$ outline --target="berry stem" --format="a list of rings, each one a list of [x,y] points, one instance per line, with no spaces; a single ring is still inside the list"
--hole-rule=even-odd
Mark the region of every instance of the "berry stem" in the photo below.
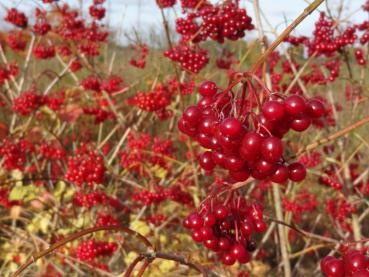
[[[282,259],[284,271],[284,276],[286,277],[290,277],[291,275],[291,268],[287,247],[287,242],[285,229],[282,225],[278,225],[279,243]],[[283,219],[283,214],[281,202],[280,191],[279,186],[277,183],[273,183],[272,187],[273,191],[274,200],[274,204],[276,215],[278,220],[282,221]]]
[[[353,130],[364,125],[369,122],[369,116],[367,116],[351,125],[325,138],[323,138],[315,142],[308,145],[304,148],[297,152],[297,154],[293,157],[292,158],[298,157],[304,154],[305,153],[310,151],[320,146],[328,143],[338,138],[347,134]]]
[[[298,18],[293,21],[278,37],[269,47],[260,57],[252,67],[250,72],[256,72],[258,69],[265,61],[268,57],[275,49],[292,31],[309,15],[316,9],[320,6],[319,5],[325,0],[316,0],[308,6],[301,14]]]

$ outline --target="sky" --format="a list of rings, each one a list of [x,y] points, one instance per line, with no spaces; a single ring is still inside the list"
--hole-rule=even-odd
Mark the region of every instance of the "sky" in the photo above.
[[[162,33],[163,29],[160,12],[154,0],[106,0],[106,7],[109,13],[105,22],[116,31],[120,42],[124,43],[128,43],[127,34],[132,38],[132,31],[136,30],[143,40],[148,37],[147,34],[153,31],[157,33]],[[271,25],[280,33],[288,23],[292,22],[304,9],[308,4],[308,0],[259,0],[260,6]],[[367,15],[362,12],[349,16],[359,9],[366,0],[328,0],[330,10],[334,11],[338,4],[343,1],[344,5],[343,14],[343,18],[349,17],[350,21],[357,22],[361,20],[366,19]],[[32,11],[32,7],[36,7],[42,0],[0,0],[0,16],[3,18],[5,11],[4,7],[18,6],[22,10],[28,14]],[[319,12],[316,11],[297,27],[295,34],[304,35],[311,34],[314,28],[314,23],[319,16]],[[87,15],[87,8],[93,0],[61,0],[64,2],[68,2],[71,6],[78,7],[82,1],[83,9]],[[251,0],[240,0],[241,5],[246,7],[248,14],[253,18],[255,18],[252,2]],[[267,34],[272,38],[275,36],[268,32],[269,28],[264,19],[262,23]],[[175,13],[171,9],[167,11],[168,18],[175,19]],[[321,11],[326,11],[326,6],[323,2],[319,9]],[[181,11],[179,5],[177,5],[176,14],[180,17]],[[256,32],[247,35],[248,38],[253,38],[257,36]],[[0,28],[7,28],[6,24],[0,20]],[[172,19],[168,22],[174,22]]]

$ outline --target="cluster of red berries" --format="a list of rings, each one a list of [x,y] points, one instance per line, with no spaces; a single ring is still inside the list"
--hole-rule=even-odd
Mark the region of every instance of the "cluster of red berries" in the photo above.
[[[83,110],[84,114],[94,116],[94,122],[95,124],[99,124],[104,122],[108,120],[114,120],[116,117],[114,113],[101,108],[102,107],[99,106],[95,107],[83,108]]]
[[[364,65],[366,64],[366,60],[364,58],[363,50],[361,49],[357,49],[355,52],[355,57],[359,65]]]
[[[197,140],[200,145],[210,150],[203,153],[199,158],[200,166],[207,171],[212,171],[218,165],[228,170],[231,178],[235,181],[245,181],[250,175],[254,178],[259,180],[269,178],[274,182],[283,183],[289,179],[296,182],[302,181],[306,175],[306,168],[298,161],[287,165],[283,157],[284,147],[281,139],[290,129],[301,132],[307,129],[311,123],[311,118],[319,118],[325,113],[324,105],[316,99],[307,100],[297,95],[291,95],[284,99],[277,99],[266,100],[261,107],[261,113],[253,118],[256,129],[252,130],[249,122],[244,119],[237,118],[231,113],[234,109],[229,95],[218,91],[216,84],[210,81],[205,81],[200,87],[199,92],[204,98],[200,100],[196,106],[191,106],[186,109],[178,123],[179,130],[185,134]]]
[[[20,28],[27,28],[28,24],[28,20],[25,14],[24,13],[19,11],[15,8],[10,8],[12,9],[9,9],[5,18],[3,19],[6,21]]]
[[[95,184],[103,184],[104,175],[106,170],[103,157],[97,153],[88,149],[86,145],[82,144],[75,152],[75,155],[68,157],[68,169],[64,177],[70,182],[74,183],[79,186],[86,184],[91,187]]]
[[[88,209],[90,209],[93,207],[100,205],[106,207],[108,206],[116,209],[120,211],[127,212],[129,209],[122,203],[117,199],[106,194],[105,192],[96,190],[92,192],[84,194],[85,193],[80,192],[76,192],[73,198],[73,204],[79,207],[84,207]]]
[[[173,93],[169,90],[167,86],[163,85],[157,85],[153,90],[147,93],[145,92],[138,92],[132,97],[127,100],[128,104],[136,106],[140,109],[149,112],[156,112],[160,111],[165,110],[167,106],[171,103]]]
[[[180,45],[176,47],[165,51],[164,56],[175,62],[178,62],[181,66],[184,69],[197,74],[200,70],[206,66],[209,60],[207,50],[199,48],[195,48],[188,46],[184,45]]]
[[[145,67],[146,63],[146,58],[149,52],[149,48],[146,45],[142,44],[140,45],[131,45],[131,49],[135,51],[136,51],[135,55],[131,58],[129,62],[131,65],[141,69]]]
[[[185,205],[190,206],[193,204],[193,199],[191,195],[187,192],[182,190],[180,186],[175,185],[165,189],[159,185],[155,187],[155,191],[151,192],[147,190],[143,190],[139,192],[132,195],[132,199],[136,201],[140,202],[146,206],[151,205],[157,205],[164,201],[169,200]]]
[[[308,168],[312,168],[318,166],[321,162],[321,156],[320,152],[316,151],[302,155],[299,159],[299,163],[300,162],[305,166]]]
[[[12,170],[16,169],[23,170],[25,165],[27,161],[27,154],[31,153],[35,150],[31,143],[27,140],[23,139],[17,142],[12,141],[9,139],[5,139],[0,146],[0,156],[3,160],[2,166],[8,170]]]
[[[231,68],[232,64],[235,64],[239,62],[238,60],[234,59],[233,54],[235,54],[231,52],[225,48],[223,48],[221,55],[221,56],[216,59],[216,64],[218,68],[227,70]]]
[[[181,0],[181,7],[184,9],[192,9],[196,8],[199,4],[200,2],[204,2],[206,1],[198,0]]]
[[[201,27],[203,35],[221,43],[223,43],[225,39],[233,40],[237,40],[245,36],[245,31],[254,29],[254,25],[251,23],[252,21],[251,17],[248,16],[246,10],[240,8],[235,4],[230,1],[226,1],[224,5],[210,6],[206,6],[199,12],[202,19],[202,23]]]
[[[198,8],[198,11],[188,13],[186,18],[179,18],[176,22],[176,31],[183,36],[181,41],[188,41],[190,40],[196,43],[203,41],[209,38],[223,44],[225,39],[233,40],[237,40],[245,36],[245,31],[254,29],[251,17],[248,16],[246,10],[239,8],[237,4],[232,1],[225,1],[225,4],[213,5],[207,2],[207,3]]]
[[[282,201],[285,211],[288,211],[292,213],[294,222],[296,222],[296,223],[300,220],[303,213],[308,212],[313,212],[318,206],[318,201],[315,195],[306,191],[302,191],[293,198],[293,200],[288,199],[287,197],[283,197]]]
[[[157,5],[161,8],[168,8],[174,6],[176,4],[176,0],[156,0]]]
[[[109,257],[116,251],[118,247],[117,243],[92,240],[85,240],[80,243],[76,249],[76,255],[79,260],[84,261],[91,262],[95,260],[96,258],[101,257]]]
[[[328,277],[369,277],[369,256],[362,251],[358,250],[347,250],[344,254],[343,258],[336,258],[332,256],[327,256],[320,261],[320,267],[323,273]]]
[[[55,46],[51,45],[52,46],[47,46],[42,44],[38,44],[33,47],[32,52],[36,59],[50,59],[54,57],[55,57],[56,52],[55,50]]]
[[[27,41],[23,35],[22,32],[18,32],[12,31],[14,32],[9,32],[6,39],[7,43],[7,44],[12,50],[17,51],[24,51],[27,45]]]
[[[41,106],[45,104],[45,99],[44,97],[37,94],[33,91],[32,90],[30,91],[26,91],[21,94],[21,95],[14,99],[13,103],[12,108],[15,112],[20,114],[24,116],[27,116],[31,113],[35,111]]]
[[[184,227],[192,229],[192,239],[199,243],[203,243],[205,247],[217,253],[224,265],[232,265],[237,261],[240,263],[247,263],[250,259],[249,252],[256,250],[256,244],[251,238],[252,234],[265,232],[266,228],[266,224],[263,220],[263,210],[262,206],[256,203],[248,203],[246,198],[240,196],[238,197],[232,197],[222,203],[216,198],[212,198],[202,203],[198,212],[194,212],[187,217],[184,222]]]
[[[310,41],[305,41],[308,48],[309,55],[313,55],[315,53],[318,55],[324,55],[331,56],[335,52],[341,49],[345,46],[354,44],[358,36],[355,33],[356,29],[353,27],[349,27],[341,34],[335,37],[334,30],[334,23],[332,20],[328,20],[324,12],[321,12],[319,20],[315,23],[314,38]]]
[[[351,222],[347,220],[350,218],[352,214],[357,212],[357,206],[358,205],[349,203],[347,200],[341,197],[336,197],[338,198],[331,198],[327,200],[325,204],[326,206],[326,210],[328,214],[331,218],[335,225],[344,230],[351,233],[352,231]]]
[[[96,222],[96,226],[115,226],[119,225],[119,220],[114,217],[111,215],[110,214],[98,213]]]
[[[33,32],[38,35],[42,36],[48,33],[52,28],[50,24],[48,23],[47,18],[46,12],[45,12],[38,8],[36,8],[35,12],[36,22],[33,26]]]
[[[104,18],[105,16],[106,10],[105,8],[101,6],[105,1],[106,0],[100,1],[102,0],[95,0],[91,6],[89,8],[89,12],[90,16],[97,20],[100,20]]]

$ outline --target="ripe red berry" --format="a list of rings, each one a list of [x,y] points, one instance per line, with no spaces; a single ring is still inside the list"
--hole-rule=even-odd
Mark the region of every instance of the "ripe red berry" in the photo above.
[[[262,138],[259,133],[253,132],[249,132],[243,137],[241,147],[239,151],[242,158],[246,160],[257,160],[260,156],[261,150]]]
[[[325,270],[324,273],[329,277],[341,277],[345,276],[345,272],[344,263],[342,260],[336,259],[335,258],[326,262],[325,266]]]
[[[352,277],[369,277],[369,270],[367,269],[363,269],[361,270],[360,270],[352,274]]]
[[[283,147],[282,143],[280,139],[276,137],[270,137],[263,140],[261,146],[261,152],[262,156],[266,161],[271,162],[275,162],[279,161],[282,156],[283,152]]]
[[[291,129],[296,130],[294,131],[300,132],[304,131],[309,127],[311,123],[311,118],[305,115],[303,116],[301,116],[292,120],[290,124]]]
[[[202,114],[200,109],[196,106],[190,106],[184,111],[183,116],[183,118],[187,124],[191,127],[195,127],[199,124]]]
[[[225,206],[220,206],[216,208],[214,212],[215,212],[216,217],[219,219],[223,219],[227,217],[229,213],[228,207],[227,209]]]
[[[220,248],[223,252],[224,251],[228,250],[230,246],[230,242],[227,238],[221,237],[218,242],[218,243],[219,250]]]
[[[202,236],[202,232],[201,234],[200,230],[196,229],[193,229],[192,232],[191,236],[194,241],[198,242],[202,242],[204,240]]]
[[[211,97],[215,95],[218,89],[217,90],[217,86],[214,82],[210,81],[205,81],[200,85],[199,92],[200,94],[205,97]]]
[[[201,167],[202,168],[207,171],[209,171],[213,170],[216,165],[213,160],[212,157],[212,152],[208,151],[205,151],[199,158],[199,163]]]
[[[299,182],[305,179],[306,175],[306,170],[305,166],[298,162],[297,162],[290,164],[288,167],[289,173],[289,179],[295,182]]]
[[[298,95],[291,95],[284,100],[285,106],[285,110],[289,115],[294,117],[299,115],[303,113],[305,110],[306,105],[305,100],[304,98]]]
[[[244,160],[237,156],[232,155],[225,158],[225,162],[224,164],[225,168],[231,171],[237,171],[241,170],[244,166]]]
[[[223,120],[223,121],[220,125],[220,130],[223,135],[228,136],[233,138],[238,137],[241,133],[242,129],[242,125],[240,121],[234,118],[230,117]]]
[[[229,177],[235,181],[238,182],[243,182],[247,180],[249,178],[250,174],[249,170],[246,168],[241,169],[243,170],[235,171],[230,171],[229,173]]]
[[[212,213],[208,213],[210,214],[205,215],[204,219],[203,217],[204,223],[205,226],[212,227],[215,223],[216,225],[216,220],[217,220],[215,215]]]
[[[234,264],[236,260],[231,254],[227,253],[226,253],[222,256],[222,260],[223,264],[227,265],[229,266]]]
[[[262,108],[262,112],[263,114],[268,120],[273,121],[278,121],[282,119],[283,119],[285,113],[285,109],[283,104],[282,103],[275,100],[271,100],[263,104]]]
[[[236,243],[238,244],[233,245],[230,250],[229,252],[232,257],[237,260],[242,260],[246,257],[248,257],[248,253],[245,248],[241,243]]]
[[[240,228],[241,232],[246,236],[250,236],[252,233],[253,229],[253,225],[251,221],[245,221],[241,223]]]
[[[321,101],[320,101],[316,99],[311,99],[307,104],[306,110],[308,114],[309,115],[313,118],[318,118],[324,115],[325,111],[325,108]]]
[[[190,225],[189,223],[189,226],[193,229],[198,229],[202,227],[203,225],[203,220],[201,216],[197,213],[194,213],[189,216]]]
[[[271,175],[270,180],[273,182],[281,184],[285,183],[288,180],[289,176],[289,171],[287,167],[283,165],[282,165],[278,167],[275,172]]]

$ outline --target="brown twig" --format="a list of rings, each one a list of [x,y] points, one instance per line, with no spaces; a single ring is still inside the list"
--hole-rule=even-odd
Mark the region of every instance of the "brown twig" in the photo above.
[[[308,145],[302,149],[297,152],[293,158],[298,157],[305,153],[310,151],[318,147],[336,139],[347,134],[353,130],[367,123],[369,123],[369,116],[368,116],[343,129],[338,131],[335,133],[325,138],[323,138],[315,142]]]
[[[316,0],[308,6],[299,17],[292,22],[278,37],[270,46],[260,57],[252,67],[251,72],[256,72],[256,71],[265,61],[268,57],[275,49],[292,31],[309,15],[316,9],[320,6],[319,5],[325,0]]]
[[[99,227],[94,227],[83,230],[73,234],[59,241],[52,245],[47,249],[39,252],[31,256],[31,258],[27,262],[20,266],[20,267],[13,275],[13,277],[19,276],[22,272],[39,259],[45,256],[64,245],[79,238],[88,234],[94,233],[100,231],[120,231],[136,237],[146,245],[150,249],[154,250],[154,247],[148,239],[137,232],[130,229],[126,227],[120,226],[101,226]]]

